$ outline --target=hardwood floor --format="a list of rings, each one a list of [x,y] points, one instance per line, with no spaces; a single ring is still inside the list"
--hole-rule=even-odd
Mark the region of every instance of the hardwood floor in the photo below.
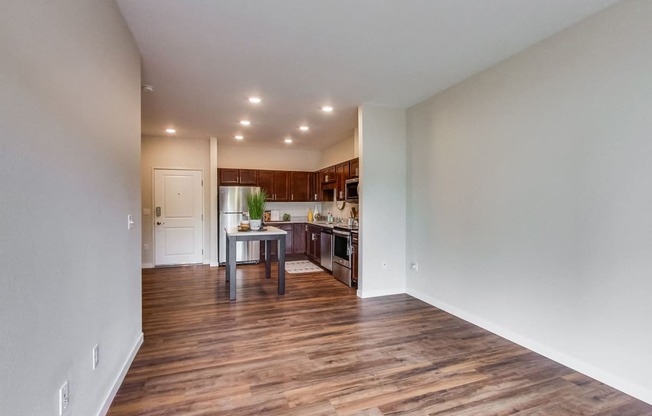
[[[229,303],[223,268],[200,266],[143,270],[143,325],[145,341],[111,407],[109,415],[383,415],[411,414],[416,415],[652,415],[652,406],[646,404],[406,295],[358,299],[354,292],[325,273],[286,274],[287,290],[284,296],[276,295],[276,278],[264,279],[264,266],[238,266],[238,301]]]

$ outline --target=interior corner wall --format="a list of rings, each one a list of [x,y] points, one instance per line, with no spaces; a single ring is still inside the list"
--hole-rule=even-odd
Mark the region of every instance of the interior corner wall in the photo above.
[[[354,158],[356,157],[355,152],[354,136],[341,140],[322,150],[321,155],[321,159],[319,169],[325,168]]]
[[[405,248],[406,242],[406,114],[404,109],[398,109],[364,105],[359,108],[358,124],[360,147],[360,242],[359,246],[360,254],[358,296],[363,297],[380,296],[405,292],[406,274]]]
[[[142,209],[150,209],[150,215],[143,215],[142,230],[142,239],[143,243],[142,254],[143,267],[153,267],[154,263],[153,248],[153,223],[155,219],[153,215],[154,210],[153,201],[153,185],[154,169],[178,169],[199,170],[203,171],[204,185],[204,223],[203,234],[204,248],[203,263],[209,264],[212,247],[211,242],[211,210],[210,139],[193,139],[178,137],[164,137],[142,136],[142,162],[141,166],[142,198]]]
[[[3,2],[0,15],[0,177],[0,392],[0,413],[10,415],[58,415],[58,390],[68,379],[70,391],[69,416],[98,415],[110,399],[142,341],[140,251],[140,55],[115,2],[82,0],[53,2],[36,0]],[[97,343],[100,353],[99,367],[92,369],[92,349]],[[137,227],[128,230],[127,215],[132,214]]]
[[[652,1],[627,1],[599,13],[480,74],[408,110],[407,262],[419,262],[419,271],[408,271],[407,292],[652,404],[652,390],[650,386],[652,334],[648,329],[652,310],[652,215],[652,139],[651,113],[652,105]]]

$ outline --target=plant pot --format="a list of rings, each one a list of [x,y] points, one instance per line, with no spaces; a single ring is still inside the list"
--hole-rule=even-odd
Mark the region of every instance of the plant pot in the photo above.
[[[262,221],[261,219],[257,219],[257,220],[252,219],[251,218],[250,223],[251,230],[256,231],[260,230],[262,225]]]

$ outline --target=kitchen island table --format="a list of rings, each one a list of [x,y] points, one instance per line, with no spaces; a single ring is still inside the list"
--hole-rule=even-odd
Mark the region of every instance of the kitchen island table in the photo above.
[[[230,298],[231,301],[236,300],[236,241],[254,241],[259,240],[265,242],[265,268],[266,278],[271,278],[271,254],[270,245],[271,241],[277,241],[278,265],[278,294],[282,296],[285,292],[285,254],[286,236],[287,232],[276,227],[270,226],[266,226],[263,230],[257,231],[241,231],[236,228],[226,228],[226,280],[229,284]]]

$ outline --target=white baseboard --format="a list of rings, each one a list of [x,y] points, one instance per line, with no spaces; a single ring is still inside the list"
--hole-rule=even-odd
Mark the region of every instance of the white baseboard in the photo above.
[[[106,398],[103,405],[97,414],[99,416],[105,416],[108,412],[109,408],[119,389],[132,363],[144,340],[144,334],[141,332],[134,345],[121,370],[114,381],[113,385]]]
[[[143,263],[141,266],[142,269],[154,268],[154,264],[152,263]]]
[[[387,289],[372,291],[357,290],[357,296],[361,298],[368,298],[384,296],[400,294],[406,293],[405,288],[389,288]]]
[[[219,263],[218,262],[212,263],[214,262],[211,262],[209,267],[219,267]]]
[[[406,293],[416,298],[497,335],[568,367],[632,396],[647,403],[652,404],[652,389],[648,387],[629,381],[586,362],[516,333],[485,319],[450,305],[440,300],[412,289],[408,289]]]

